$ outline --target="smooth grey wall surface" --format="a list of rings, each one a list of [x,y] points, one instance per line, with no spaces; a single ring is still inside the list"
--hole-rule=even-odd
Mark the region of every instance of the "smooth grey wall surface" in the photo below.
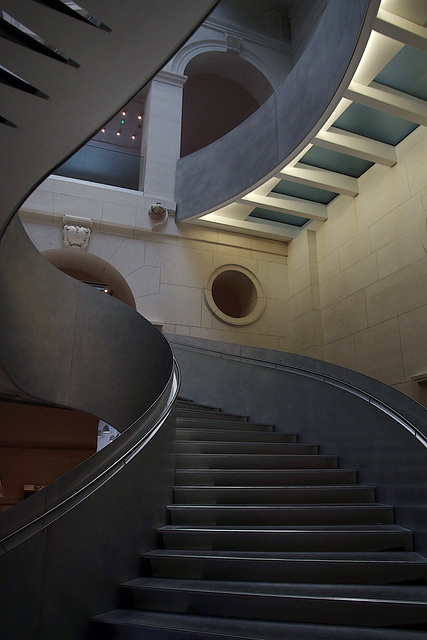
[[[32,245],[17,216],[9,226],[0,243],[0,327],[0,362],[6,373],[18,387],[33,397],[57,404],[82,410],[101,418],[121,431],[129,426],[151,406],[165,387],[172,371],[172,356],[169,346],[161,333],[139,314],[123,303],[67,276],[51,265]]]
[[[167,523],[166,505],[172,502],[172,485],[174,478],[174,436],[175,420],[173,414],[141,451],[102,487],[73,509],[35,535],[0,556],[0,638],[15,640],[87,640],[97,637],[89,617],[118,607],[118,583],[140,576],[140,553],[160,546],[155,529]],[[105,449],[120,447],[120,437]],[[24,502],[37,501],[37,494]],[[0,515],[0,521],[10,512]]]
[[[315,32],[302,56],[277,91],[251,116],[228,134],[204,148],[179,160],[177,166],[176,183],[177,221],[181,221],[223,205],[249,189],[272,172],[291,155],[296,155],[311,138],[312,132],[322,117],[326,120],[341,97],[341,84],[350,81],[365,47],[371,31],[371,26],[379,5],[379,0],[329,0]]]
[[[300,441],[320,444],[320,452],[340,456],[340,466],[359,469],[359,482],[377,485],[377,500],[395,505],[396,523],[413,528],[416,548],[427,554],[427,449],[399,423],[365,398],[369,394],[406,418],[427,436],[427,410],[409,397],[378,381],[331,364],[296,355],[179,336],[169,336],[182,372],[181,396],[237,414],[249,415],[252,420],[275,424],[278,430],[300,434]],[[350,386],[351,393],[336,385],[341,381]],[[280,370],[282,365],[291,370]]]

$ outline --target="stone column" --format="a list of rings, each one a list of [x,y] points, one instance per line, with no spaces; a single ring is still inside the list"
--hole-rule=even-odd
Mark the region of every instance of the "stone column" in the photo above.
[[[139,187],[147,197],[158,200],[175,201],[175,185],[176,163],[180,156],[182,108],[182,98],[183,88],[187,77],[166,71],[161,71],[151,82],[145,104],[142,141],[142,151],[143,159]]]

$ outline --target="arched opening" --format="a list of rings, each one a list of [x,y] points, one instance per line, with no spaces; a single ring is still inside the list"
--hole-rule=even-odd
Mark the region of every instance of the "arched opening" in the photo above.
[[[49,262],[68,275],[80,281],[85,282],[102,290],[132,307],[136,309],[135,299],[129,286],[121,274],[107,262],[95,255],[81,251],[80,249],[65,248],[44,251],[42,254]]]
[[[181,158],[215,141],[236,127],[253,113],[273,92],[272,86],[258,69],[235,53],[209,52],[193,58],[187,66],[185,72],[188,78],[183,91],[183,101],[181,147]]]

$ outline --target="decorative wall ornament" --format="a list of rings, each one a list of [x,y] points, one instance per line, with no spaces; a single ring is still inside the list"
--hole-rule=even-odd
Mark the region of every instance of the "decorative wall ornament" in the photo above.
[[[72,216],[68,215],[63,215],[63,245],[66,247],[72,247],[85,249],[88,245],[90,237],[93,221],[92,219]]]
[[[242,48],[242,39],[239,37],[235,35],[230,33],[226,33],[225,36],[225,41],[227,52],[233,52],[239,54]]]
[[[167,212],[167,209],[159,202],[158,202],[150,206],[149,213],[150,218],[156,221],[157,222],[163,221],[166,216]]]

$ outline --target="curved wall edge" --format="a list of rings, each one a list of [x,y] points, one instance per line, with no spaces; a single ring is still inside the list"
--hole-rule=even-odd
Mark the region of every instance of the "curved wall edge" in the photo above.
[[[233,130],[212,144],[179,160],[177,166],[176,183],[177,221],[183,221],[207,213],[232,202],[275,174],[282,165],[297,155],[308,143],[335,109],[358,65],[371,32],[371,27],[379,5],[379,0],[329,0],[318,26],[306,50],[280,87],[254,114]]]
[[[48,262],[31,243],[19,220],[16,216],[9,226],[1,242],[0,261],[0,296],[2,300],[0,311],[0,354],[3,368],[8,376],[21,389],[33,397],[59,405],[82,410],[101,418],[119,430],[126,428],[142,415],[156,400],[166,385],[172,369],[172,354],[164,336],[139,314],[126,305],[62,273]]]

